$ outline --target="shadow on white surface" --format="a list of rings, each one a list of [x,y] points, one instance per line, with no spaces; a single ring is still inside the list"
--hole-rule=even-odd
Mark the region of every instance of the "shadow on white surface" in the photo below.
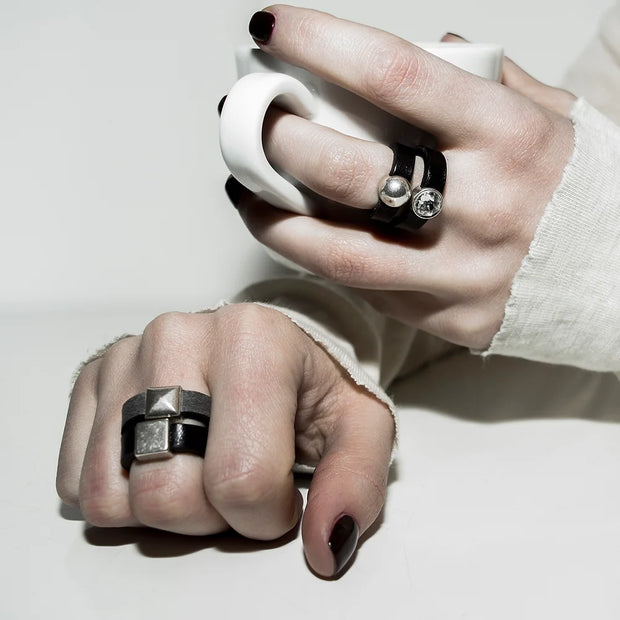
[[[209,536],[187,536],[146,527],[114,528],[103,528],[84,523],[83,536],[85,542],[94,547],[109,547],[132,546],[141,556],[153,558],[167,558],[180,557],[213,548],[219,552],[243,554],[260,552],[281,547],[290,543],[300,537],[301,521],[293,529],[280,538],[270,541],[253,540],[243,537],[232,530]],[[350,566],[355,563],[355,557],[365,544],[370,539],[381,529],[385,516],[385,509],[383,509],[371,527],[361,536]],[[69,505],[59,501],[59,516],[68,521],[85,521],[79,507]],[[296,484],[305,497],[312,477],[304,475],[296,477]],[[397,480],[398,468],[396,463],[390,471],[388,486]],[[348,571],[347,567],[339,577],[343,576]]]
[[[498,356],[487,359],[472,355],[466,349],[457,351],[429,365],[415,376],[401,380],[394,388],[400,407],[414,407],[469,421],[489,423],[543,419],[579,419],[619,423],[620,419],[620,382],[613,374],[591,372],[572,367],[546,364]]]

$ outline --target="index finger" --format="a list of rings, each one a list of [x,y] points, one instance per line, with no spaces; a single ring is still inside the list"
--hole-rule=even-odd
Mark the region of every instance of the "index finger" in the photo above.
[[[319,76],[361,96],[387,111],[418,127],[430,132],[443,141],[453,141],[466,137],[471,142],[472,134],[488,131],[488,123],[481,111],[490,106],[494,108],[499,105],[498,98],[504,99],[505,95],[499,85],[466,72],[401,38],[378,29],[337,18],[322,12],[283,5],[273,5],[254,17],[250,25],[250,32],[261,49],[290,63],[302,67]]]

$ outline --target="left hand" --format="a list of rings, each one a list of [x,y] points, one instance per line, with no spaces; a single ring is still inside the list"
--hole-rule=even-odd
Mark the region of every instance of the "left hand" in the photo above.
[[[241,191],[237,207],[252,234],[267,246],[317,275],[356,289],[379,311],[457,344],[485,350],[500,327],[513,278],[526,255],[541,216],[557,185],[573,149],[573,130],[568,114],[575,96],[539,83],[507,59],[501,84],[474,76],[388,33],[311,10],[275,5],[266,10],[276,18],[269,42],[259,44],[263,51],[302,67],[356,93],[433,136],[447,160],[448,174],[442,214],[416,233],[381,234],[369,223],[366,212],[347,209],[358,217],[344,222],[334,202],[367,210],[376,205],[379,180],[390,170],[393,154],[387,146],[355,139],[291,114],[273,111],[264,143],[270,161],[325,198],[328,217],[321,219],[293,214],[271,207],[246,191]]]

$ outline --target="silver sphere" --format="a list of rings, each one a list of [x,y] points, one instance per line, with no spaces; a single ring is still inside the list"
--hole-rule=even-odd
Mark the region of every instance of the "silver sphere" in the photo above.
[[[390,207],[398,208],[407,203],[410,199],[412,195],[412,190],[409,182],[404,178],[400,176],[386,176],[381,182],[378,189],[379,199],[385,204]]]

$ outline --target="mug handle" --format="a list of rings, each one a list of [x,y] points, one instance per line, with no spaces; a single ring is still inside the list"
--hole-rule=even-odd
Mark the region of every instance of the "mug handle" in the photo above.
[[[223,157],[229,170],[240,183],[273,206],[306,215],[312,215],[312,200],[278,173],[267,160],[264,150],[262,138],[264,118],[269,106],[273,103],[293,113],[309,119],[314,113],[316,106],[315,97],[301,82],[286,74],[278,73],[251,73],[240,78],[233,86],[227,96],[220,118],[220,146]]]

